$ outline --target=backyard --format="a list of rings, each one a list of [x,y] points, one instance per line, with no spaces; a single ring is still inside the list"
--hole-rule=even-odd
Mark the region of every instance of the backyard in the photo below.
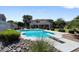
[[[21,33],[20,35],[21,32],[17,32],[17,30],[15,30],[9,29],[11,30],[7,30],[0,32],[0,40],[1,38],[0,45],[0,51],[3,52],[60,52],[60,50],[59,50],[56,48],[55,48],[53,44],[54,44],[54,41],[49,42],[50,41],[48,41],[44,38],[40,40],[37,40],[39,39],[32,41],[34,40],[28,40],[28,38],[25,38],[25,39],[21,37]],[[58,37],[59,33],[67,33],[65,34],[61,35],[64,36],[62,37],[72,41],[79,42],[79,38],[76,37],[75,34],[71,33],[73,32],[68,33],[70,31],[67,29],[66,28],[65,32],[61,31],[58,31],[58,29],[55,30],[51,32],[59,32],[58,35],[57,35]],[[73,51],[77,51],[78,53],[79,49],[77,48],[78,49]],[[43,35],[44,37],[44,32]],[[32,39],[34,39],[33,37]],[[50,43],[52,42],[52,44]],[[54,39],[54,38],[53,37],[53,39]],[[50,40],[50,39],[49,38],[49,40]],[[63,40],[63,42],[64,42],[64,41]],[[61,42],[60,41],[60,43],[61,43]]]
[[[6,21],[6,18],[4,14],[0,14],[0,52],[70,52],[74,51],[75,53],[75,51],[79,52],[79,15],[75,17],[70,21],[65,21],[63,18],[59,18],[55,20],[51,19],[34,19],[32,15],[23,15],[21,19],[21,21],[17,21],[11,20]]]
[[[0,45],[0,52],[52,52],[59,51],[47,42],[43,40],[39,40],[35,41],[27,40],[28,39],[24,40],[22,39],[24,38],[20,38],[20,33],[15,30],[5,30],[7,31],[0,32],[0,40],[1,38]]]

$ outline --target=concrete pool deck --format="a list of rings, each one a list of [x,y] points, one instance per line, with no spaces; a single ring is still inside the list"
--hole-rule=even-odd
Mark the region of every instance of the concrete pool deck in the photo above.
[[[65,52],[69,52],[74,50],[78,48],[79,48],[79,43],[68,39],[62,37],[64,33],[65,34],[68,34],[66,33],[56,32],[48,30],[44,30],[50,32],[55,33],[55,35],[52,35],[48,34],[52,37],[54,37],[58,39],[59,40],[63,41],[65,43],[61,43],[54,40],[50,38],[50,41],[48,37],[46,40],[47,40],[54,45],[54,47],[60,51]],[[25,35],[22,35],[21,36],[22,38],[30,40],[39,40],[39,39],[32,37],[34,38],[30,37],[26,37]],[[24,32],[20,33],[22,34]],[[40,39],[41,39],[41,38],[40,37]]]
[[[75,41],[73,41],[65,38],[63,38],[63,34],[67,34],[68,33],[54,32],[56,35],[54,37],[55,37],[60,40],[66,43],[63,43],[63,44],[60,43],[60,44],[56,42],[54,43],[54,47],[63,52],[69,52],[75,50],[76,49],[79,48],[79,43]],[[49,31],[49,32],[52,32],[52,31]],[[48,30],[47,30],[48,31]],[[51,36],[52,36],[52,35]]]

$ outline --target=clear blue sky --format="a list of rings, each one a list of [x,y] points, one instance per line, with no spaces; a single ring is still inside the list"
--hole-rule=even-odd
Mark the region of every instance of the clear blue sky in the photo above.
[[[5,15],[7,18],[7,20],[22,21],[22,17],[25,13],[26,16],[28,14],[33,16],[33,19],[49,19],[47,18],[55,20],[59,18],[63,18],[65,21],[69,21],[73,19],[75,16],[79,15],[79,8],[74,8],[72,9],[63,7],[55,6],[0,6],[0,13],[6,14]]]

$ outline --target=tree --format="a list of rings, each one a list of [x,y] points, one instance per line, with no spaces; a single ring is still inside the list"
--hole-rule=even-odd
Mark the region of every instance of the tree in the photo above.
[[[79,19],[79,14],[78,16],[73,19]]]
[[[27,26],[28,29],[30,27],[30,23],[32,19],[32,16],[30,15],[24,15],[23,17],[23,21],[25,24],[25,26]]]
[[[8,23],[14,23],[14,21],[13,20],[9,20],[9,21],[6,22]]]
[[[79,16],[78,16],[74,18],[69,24],[67,28],[70,29],[72,29],[79,28]]]
[[[53,21],[52,19],[48,21],[51,22],[52,26],[52,29],[55,29],[55,24],[54,20]]]
[[[56,28],[64,28],[66,24],[66,22],[61,18],[59,18],[59,20],[58,18],[56,22],[55,20]]]
[[[17,25],[21,27],[24,27],[24,23],[22,22],[17,22]]]
[[[17,25],[17,22],[13,21],[14,20],[10,20],[6,22],[12,24],[13,24]]]

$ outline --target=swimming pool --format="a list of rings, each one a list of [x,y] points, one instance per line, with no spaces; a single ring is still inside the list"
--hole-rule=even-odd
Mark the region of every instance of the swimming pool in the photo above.
[[[55,38],[56,33],[47,31],[48,30],[38,29],[28,29],[26,30],[18,30],[18,32],[21,32],[21,37],[25,39],[32,40],[47,39],[53,39],[53,40],[58,42],[61,43],[66,43],[62,41],[57,39],[58,38]],[[57,34],[57,36],[58,36],[58,35]]]
[[[49,33],[50,34],[54,35],[54,33],[48,32],[44,30],[40,29],[32,29],[30,30],[20,30],[21,33],[22,31],[22,35],[25,35],[26,37],[30,37],[34,38],[32,37],[37,38],[46,38],[50,37]]]

